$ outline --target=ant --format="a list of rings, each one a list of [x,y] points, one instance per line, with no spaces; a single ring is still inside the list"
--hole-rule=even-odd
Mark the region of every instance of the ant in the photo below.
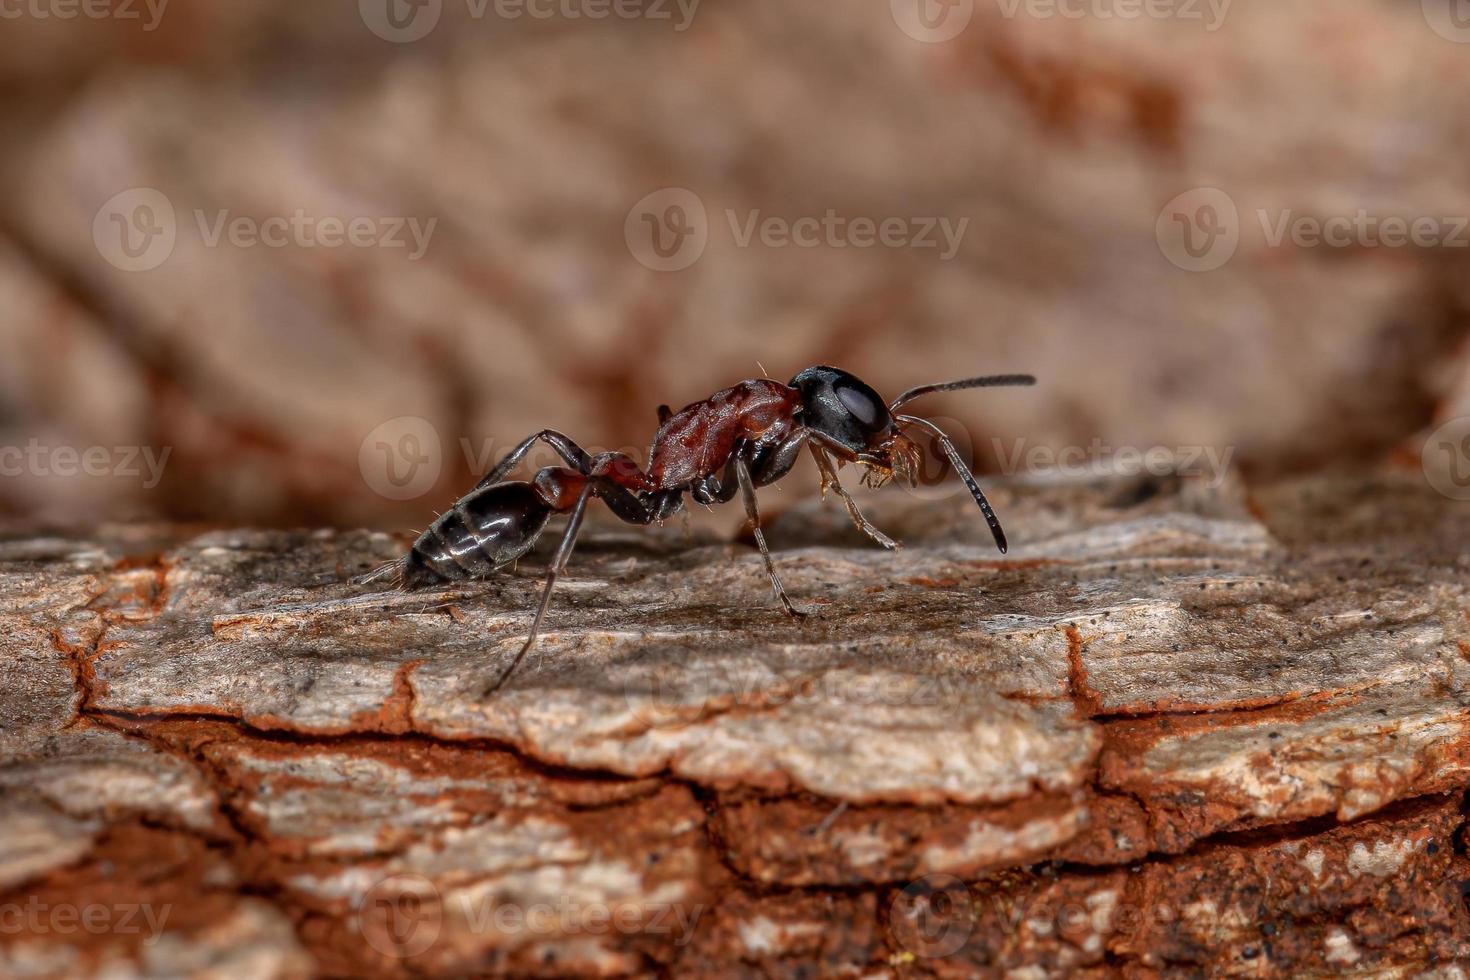
[[[411,589],[490,576],[530,551],[554,513],[570,516],[548,569],[544,590],[525,642],[485,695],[498,691],[536,641],[557,579],[571,556],[590,498],[599,497],[622,521],[646,526],[682,512],[685,493],[703,505],[728,502],[739,493],[774,592],[787,613],[798,621],[808,616],[791,601],[781,581],[762,532],[755,490],[783,478],[806,447],[819,467],[822,491],[832,490],[841,498],[854,524],[885,549],[900,546],[868,522],[838,479],[837,468],[851,461],[864,467],[864,483],[876,488],[894,477],[914,487],[921,460],[919,447],[904,431],[917,428],[932,434],[980,508],[1001,553],[1008,551],[1005,533],[983,492],[945,432],[926,419],[897,413],[904,404],[925,394],[983,387],[1033,385],[1035,377],[1020,374],[980,377],[910,388],[888,405],[870,386],[846,371],[819,365],[799,372],[788,385],[767,379],[746,380],[675,412],[660,405],[646,473],[625,453],[608,452],[590,456],[566,436],[549,428],[527,437],[419,537],[406,557],[396,563],[400,588]],[[568,465],[541,468],[529,483],[504,479],[538,441],[548,444]]]

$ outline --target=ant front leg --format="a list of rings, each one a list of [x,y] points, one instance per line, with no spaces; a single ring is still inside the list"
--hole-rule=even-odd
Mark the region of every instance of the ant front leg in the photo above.
[[[814,442],[808,445],[821,474],[821,489],[824,495],[828,489],[833,490],[844,503],[853,524],[877,543],[890,550],[898,550],[903,546],[889,537],[870,523],[861,512],[856,503],[840,482],[835,468],[826,452]]]
[[[798,620],[805,619],[809,614],[793,605],[778,575],[761,528],[754,484],[748,466],[742,458],[736,457],[733,463],[746,511],[769,578],[776,594],[788,614]]]

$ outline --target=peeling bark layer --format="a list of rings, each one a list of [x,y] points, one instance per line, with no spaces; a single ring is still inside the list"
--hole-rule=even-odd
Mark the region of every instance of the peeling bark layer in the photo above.
[[[1449,976],[1470,955],[1463,794],[1470,781],[1470,604],[1465,579],[1470,512],[1403,476],[1390,473],[1216,489],[1177,479],[994,487],[1016,547],[998,561],[966,499],[875,498],[870,516],[909,547],[887,554],[854,538],[839,507],[800,506],[772,522],[782,577],[818,615],[798,626],[779,614],[751,548],[664,532],[593,527],[558,593],[544,640],[494,699],[478,695],[518,646],[537,590],[538,561],[489,583],[409,596],[350,581],[404,548],[386,534],[127,527],[82,538],[19,538],[0,545],[0,617],[8,679],[0,698],[0,974],[34,976],[111,973],[281,976],[493,972],[539,975],[1056,975],[1134,970],[1180,976],[1388,970]]]

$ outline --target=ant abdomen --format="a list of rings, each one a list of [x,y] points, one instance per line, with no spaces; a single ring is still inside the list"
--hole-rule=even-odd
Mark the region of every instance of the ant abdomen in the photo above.
[[[474,490],[437,518],[415,542],[400,569],[400,584],[409,590],[447,582],[487,577],[531,550],[554,512],[529,482],[506,482]]]

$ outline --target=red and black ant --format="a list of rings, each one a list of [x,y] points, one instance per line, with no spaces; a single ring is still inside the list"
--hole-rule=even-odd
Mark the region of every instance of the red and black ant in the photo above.
[[[681,512],[686,491],[699,504],[725,503],[740,493],[773,590],[788,614],[799,620],[808,615],[792,604],[781,582],[761,529],[755,490],[785,476],[806,446],[820,470],[823,491],[831,489],[842,499],[854,524],[880,545],[892,549],[899,545],[870,524],[838,480],[837,467],[850,461],[864,466],[866,484],[877,487],[892,477],[915,486],[921,459],[919,446],[904,433],[914,427],[932,435],[982,511],[1001,553],[1008,551],[1003,529],[974,477],[944,431],[926,419],[896,413],[907,402],[929,393],[982,387],[1032,385],[1036,379],[1022,374],[981,377],[911,388],[888,405],[869,385],[843,370],[818,365],[802,371],[787,385],[768,379],[747,380],[675,412],[662,405],[646,473],[625,453],[609,452],[591,456],[564,435],[548,428],[528,437],[503,458],[476,486],[433,522],[397,565],[400,585],[409,589],[489,576],[529,552],[555,513],[570,517],[548,569],[545,587],[526,642],[485,694],[498,690],[535,642],[558,576],[568,563],[590,498],[599,496],[619,519],[645,526]],[[568,465],[541,468],[530,482],[504,480],[538,440],[547,443]]]

